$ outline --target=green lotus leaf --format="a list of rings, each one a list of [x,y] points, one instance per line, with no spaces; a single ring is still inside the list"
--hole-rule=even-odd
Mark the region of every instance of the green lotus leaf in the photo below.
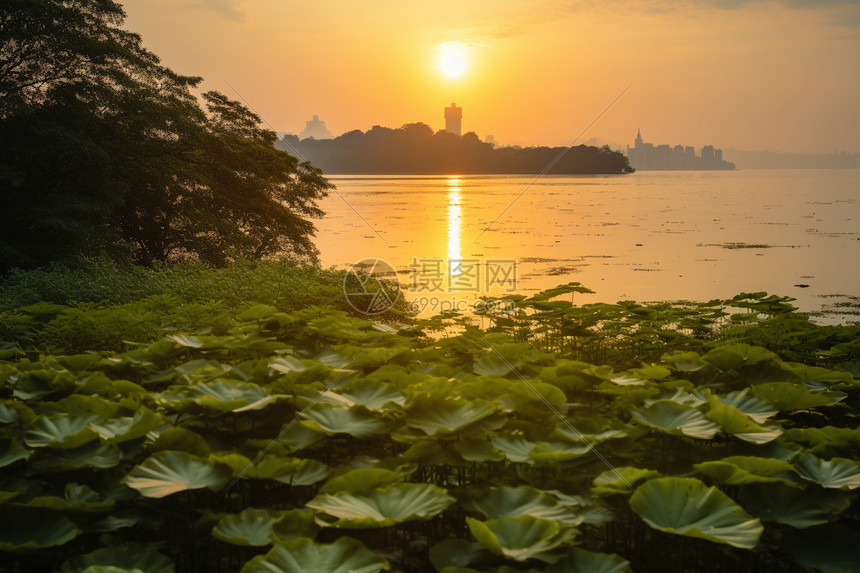
[[[360,438],[383,434],[391,427],[392,423],[388,420],[377,417],[363,406],[355,406],[348,408],[344,408],[329,406],[317,406],[302,411],[302,416],[306,418],[302,424],[315,431],[328,434],[345,433]]]
[[[805,385],[786,382],[759,383],[751,387],[752,392],[758,397],[768,402],[780,411],[800,410],[832,405],[844,399],[846,395],[840,392],[810,391]]]
[[[205,344],[200,338],[196,336],[184,335],[169,335],[167,338],[175,342],[180,346],[191,348],[202,348]]]
[[[384,410],[391,405],[403,406],[406,400],[405,395],[396,389],[393,385],[373,380],[359,379],[350,383],[348,388],[341,392],[342,395],[356,404],[359,404],[373,411],[380,411]]]
[[[468,439],[458,440],[454,443],[454,447],[465,461],[475,462],[500,461],[505,458],[505,454],[494,447],[491,441],[481,438]]]
[[[750,393],[750,388],[744,388],[743,390],[731,392],[725,395],[717,395],[718,400],[727,406],[733,406],[748,416],[756,423],[761,424],[778,412],[770,403],[758,398]]]
[[[28,474],[34,475],[42,473],[48,473],[75,470],[83,468],[111,468],[117,466],[122,461],[122,451],[114,444],[91,442],[81,447],[63,450],[40,450],[35,458],[29,462],[26,469]]]
[[[66,449],[77,448],[97,439],[99,435],[88,425],[99,419],[98,415],[74,417],[62,414],[50,416],[40,416],[25,431],[25,443],[31,447],[49,447]]]
[[[492,414],[496,407],[490,402],[479,400],[468,401],[448,399],[446,400],[432,400],[413,402],[406,415],[406,424],[411,427],[419,429],[429,435],[434,435],[438,433],[453,433]]]
[[[710,397],[711,408],[707,413],[708,418],[716,422],[724,431],[750,443],[761,444],[769,442],[780,436],[782,432],[781,428],[760,426],[754,422],[745,414],[737,408],[724,404],[714,396]]]
[[[552,520],[566,526],[576,526],[582,523],[582,518],[571,509],[563,504],[555,497],[545,492],[528,486],[518,487],[495,487],[471,493],[471,505],[490,519],[495,519],[527,515]]]
[[[413,463],[430,466],[450,465],[454,466],[462,463],[462,459],[460,455],[450,444],[450,442],[440,442],[436,440],[428,439],[416,441],[404,454],[404,457],[408,462]]]
[[[194,384],[191,388],[191,394],[201,406],[220,411],[234,411],[238,412],[262,409],[272,403],[274,399],[266,390],[254,384],[221,378],[207,382]]]
[[[793,442],[806,445],[809,453],[826,457],[831,457],[841,455],[849,458],[853,452],[860,451],[860,428],[849,428],[829,426],[819,428],[793,428],[785,431],[783,437]]]
[[[89,425],[105,440],[115,443],[121,443],[142,437],[154,430],[164,427],[169,427],[165,419],[161,416],[144,407],[140,407],[133,417],[121,417],[98,423],[94,422]]]
[[[270,477],[280,482],[298,486],[311,485],[319,482],[327,478],[331,473],[330,468],[325,464],[316,460],[310,459],[294,459],[294,466],[291,471],[273,476],[267,475],[267,468],[265,463],[266,457],[252,471],[252,477],[259,477],[263,478]]]
[[[114,504],[114,499],[102,499],[100,495],[87,486],[75,483],[71,483],[66,485],[63,497],[53,496],[37,496],[30,499],[25,505],[29,507],[38,507],[60,511],[96,512],[110,510]]]
[[[649,479],[661,476],[661,473],[655,470],[638,468],[630,466],[623,466],[604,471],[593,479],[591,491],[597,495],[629,494],[633,493],[635,483],[644,479]]]
[[[614,429],[610,429],[596,433],[568,424],[563,424],[556,427],[556,428],[550,436],[552,438],[561,437],[576,443],[583,443],[593,447],[610,439],[624,438],[628,437],[627,433]]]
[[[512,462],[521,463],[523,462],[533,464],[534,460],[530,458],[529,454],[535,446],[535,444],[527,440],[522,433],[514,432],[513,433],[494,436],[491,439],[493,446],[504,453],[507,458]]]
[[[650,427],[666,433],[677,435],[683,435],[701,439],[712,439],[719,429],[719,426],[704,416],[700,411],[693,407],[664,400],[660,400],[645,408],[631,412],[639,421]]]
[[[55,389],[48,381],[44,380],[31,372],[24,376],[14,385],[13,396],[24,401],[42,397],[55,392]]]
[[[737,504],[715,487],[708,487],[699,480],[691,478],[667,477],[652,479],[639,486],[630,499],[630,507],[653,528],[669,533],[700,538],[741,548],[751,549],[756,546],[763,530],[760,520],[752,518]]]
[[[743,366],[751,366],[763,362],[777,358],[776,354],[764,348],[740,343],[731,343],[722,345],[712,350],[702,357],[703,360],[723,371],[735,370]]]
[[[651,399],[645,400],[645,405],[648,406],[660,400],[668,400],[680,404],[695,407],[697,407],[707,402],[707,399],[700,396],[698,392],[691,392],[679,387],[671,396],[662,396],[655,399]]]
[[[629,561],[615,554],[608,554],[588,551],[577,547],[572,549],[567,555],[545,570],[545,573],[633,573]]]
[[[473,364],[473,370],[476,374],[484,376],[503,376],[519,367],[522,363],[521,359],[517,358],[503,358],[498,355],[492,350],[488,350],[487,352],[476,359]]]
[[[804,453],[798,456],[794,462],[795,469],[800,476],[809,481],[820,484],[822,487],[849,490],[860,487],[860,464],[852,460],[844,458],[834,458],[830,460],[823,460],[811,454]]]
[[[673,365],[678,370],[686,372],[695,372],[707,366],[707,364],[697,352],[680,352],[671,355],[666,354],[661,357],[662,361]]]
[[[283,356],[285,357],[275,358],[268,363],[268,367],[279,372],[286,373],[306,371],[306,367],[297,359],[291,356]]]
[[[775,522],[785,524],[798,529],[803,529],[829,522],[834,516],[848,507],[852,501],[850,495],[844,492],[831,490],[805,491],[777,483],[772,484],[753,484],[740,489],[739,502],[753,515],[766,522]]]
[[[107,547],[70,559],[63,564],[60,573],[117,573],[121,572],[138,573],[174,573],[174,566],[172,561],[152,548],[137,544],[127,544],[118,546]]]
[[[321,524],[332,527],[351,528],[370,528],[385,527],[411,520],[427,520],[440,513],[455,500],[443,489],[430,484],[403,483],[383,488],[377,488],[366,494],[355,495],[345,492],[339,492],[335,494],[321,494],[305,505],[322,513],[319,517]]]
[[[530,458],[539,463],[556,463],[571,460],[583,456],[592,450],[593,446],[592,444],[570,442],[552,441],[554,442],[540,442],[536,443],[529,453]]]
[[[375,489],[403,481],[404,475],[399,472],[381,468],[357,468],[330,479],[319,489],[319,493],[326,494],[334,494],[341,492],[356,494],[363,494],[368,493]]]
[[[76,354],[78,355],[56,356],[55,358],[63,367],[69,370],[77,372],[85,371],[90,369],[101,361],[102,357],[97,354]]]
[[[637,386],[644,385],[649,382],[637,376],[626,374],[621,374],[611,378],[610,381],[616,385],[625,386]]]
[[[152,445],[152,449],[153,453],[167,450],[179,451],[191,454],[200,457],[207,457],[210,453],[210,449],[203,437],[192,431],[182,427],[172,427],[160,433]]]
[[[212,530],[212,535],[219,540],[236,545],[247,546],[262,546],[269,545],[280,539],[290,539],[303,537],[310,538],[314,537],[320,527],[315,523],[313,512],[300,509],[284,511],[265,509],[248,508],[236,515],[228,515],[221,518]]]
[[[10,500],[21,495],[22,491],[0,491],[0,504],[5,503]]]
[[[160,498],[182,491],[207,487],[212,490],[219,490],[232,478],[229,468],[222,465],[213,465],[204,460],[182,452],[164,451],[155,454],[131,470],[129,474],[122,479],[123,483],[137,490],[145,497]]]
[[[578,531],[571,527],[565,527],[554,521],[526,515],[510,517],[491,520],[484,522],[468,517],[467,524],[472,534],[479,543],[491,552],[518,561],[525,561],[529,559],[535,559],[549,563],[553,563],[561,557],[564,545],[570,543]]]
[[[372,552],[357,540],[347,537],[341,537],[331,544],[314,543],[311,539],[301,538],[277,542],[269,552],[255,557],[244,565],[240,573],[376,573],[383,570],[388,570],[390,566],[386,559]]]
[[[5,508],[0,507],[0,551],[13,551],[37,549],[65,544],[75,538],[81,532],[75,524],[60,513],[37,508],[27,508],[23,507]]]
[[[731,456],[720,460],[700,463],[693,466],[699,472],[712,478],[718,483],[726,485],[743,485],[757,483],[778,482],[793,485],[798,481],[793,471],[793,466],[786,461],[770,458],[751,456]]]
[[[786,551],[793,556],[796,562],[805,567],[827,573],[855,573],[860,570],[860,553],[857,549],[860,545],[860,533],[855,529],[836,523],[832,523],[795,532],[791,532],[784,536],[781,543]]]
[[[25,460],[30,458],[33,452],[23,447],[14,438],[0,437],[0,468],[7,466],[21,460]]]

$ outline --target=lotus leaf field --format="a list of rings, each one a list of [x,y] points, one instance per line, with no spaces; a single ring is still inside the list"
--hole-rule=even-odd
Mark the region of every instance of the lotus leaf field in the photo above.
[[[0,360],[0,571],[121,572],[372,573],[381,571],[604,573],[727,571],[860,571],[860,428],[860,326],[817,326],[795,311],[788,299],[753,292],[706,303],[575,305],[571,297],[587,290],[574,283],[530,297],[509,296],[510,308],[472,317],[445,316],[380,323],[318,305],[290,310],[264,304],[217,305],[217,328],[205,313],[181,327],[129,331],[122,348],[82,347],[79,339],[40,347],[38,334],[66,314],[106,313],[106,308],[41,303],[5,311],[0,318],[28,328],[26,339],[7,327]],[[183,312],[183,301],[158,296],[134,303],[166,316]]]

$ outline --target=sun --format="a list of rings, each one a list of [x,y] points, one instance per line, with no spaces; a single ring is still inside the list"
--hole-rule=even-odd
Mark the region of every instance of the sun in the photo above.
[[[462,46],[459,42],[448,42],[441,44],[439,49],[441,53],[438,62],[438,68],[444,75],[450,78],[459,78],[465,73],[467,66],[467,60],[465,52]]]

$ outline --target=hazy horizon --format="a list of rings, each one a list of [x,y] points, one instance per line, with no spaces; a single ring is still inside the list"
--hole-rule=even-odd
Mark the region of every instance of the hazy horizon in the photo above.
[[[854,1],[758,0],[691,0],[687,2],[551,1],[538,3],[515,0],[433,3],[381,1],[368,4],[337,1],[293,4],[266,0],[126,0],[127,28],[141,34],[145,45],[180,73],[204,76],[203,89],[216,89],[236,98],[232,85],[276,131],[299,133],[311,116],[317,113],[333,133],[423,121],[435,129],[443,127],[443,107],[454,101],[463,108],[463,130],[523,145],[570,143],[631,81],[635,85],[584,137],[630,143],[639,127],[649,141],[696,146],[794,152],[860,152],[860,75],[855,72],[860,57],[860,3]],[[442,44],[458,46],[466,61],[462,77],[448,78],[436,68]]]

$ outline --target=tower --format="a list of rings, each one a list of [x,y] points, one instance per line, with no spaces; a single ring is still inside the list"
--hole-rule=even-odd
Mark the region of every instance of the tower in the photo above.
[[[637,149],[641,148],[643,141],[641,134],[641,130],[640,128],[637,132],[637,136],[635,140],[634,148]]]
[[[461,132],[462,107],[457,107],[453,101],[450,107],[446,107],[444,115],[445,119],[445,130],[449,132],[454,133],[459,136]]]

